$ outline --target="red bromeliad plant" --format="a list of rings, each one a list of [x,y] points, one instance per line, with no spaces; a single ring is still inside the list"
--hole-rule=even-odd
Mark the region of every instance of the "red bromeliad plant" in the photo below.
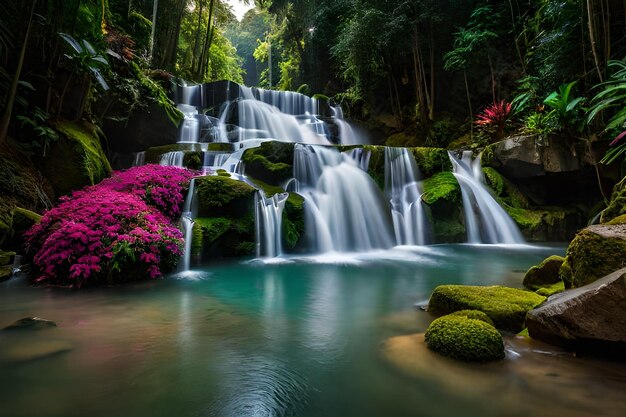
[[[36,282],[74,286],[78,287],[105,282],[121,282],[139,279],[146,277],[155,278],[174,267],[181,252],[182,234],[172,221],[180,214],[180,206],[183,200],[183,191],[194,173],[179,168],[148,165],[117,173],[100,184],[73,193],[71,197],[63,197],[59,205],[46,213],[40,223],[27,232],[26,238],[27,250],[32,256],[36,274]]]
[[[476,124],[482,127],[495,128],[495,132],[493,135],[494,139],[498,140],[504,138],[504,130],[507,122],[512,112],[512,105],[504,100],[493,103],[487,107],[480,113],[477,116]]]

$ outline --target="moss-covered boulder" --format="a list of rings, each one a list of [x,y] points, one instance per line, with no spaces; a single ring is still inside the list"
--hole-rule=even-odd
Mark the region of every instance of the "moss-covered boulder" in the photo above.
[[[226,213],[232,217],[241,217],[253,212],[254,196],[256,189],[244,182],[223,176],[206,176],[196,178],[195,183],[199,205],[198,217],[218,217],[222,216]]]
[[[1,243],[6,247],[15,250],[22,250],[24,242],[23,238],[24,233],[41,220],[41,215],[26,209],[19,207],[15,207],[10,213],[11,216],[10,221],[10,227]]]
[[[425,334],[425,341],[428,348],[444,356],[459,360],[470,362],[487,362],[505,358],[502,336],[493,326],[484,321],[457,315],[447,315],[434,320],[428,328]]]
[[[50,151],[44,160],[43,165],[44,174],[52,185],[57,196],[68,194],[72,191],[88,185],[95,185],[111,174],[111,167],[102,148],[97,128],[86,122],[59,121],[55,124],[55,128],[59,133],[59,138],[51,147]]]
[[[0,250],[0,282],[8,279],[12,276],[13,272],[13,260],[16,253],[14,252],[9,252]]]
[[[460,310],[455,312],[448,315],[447,316],[459,317],[463,317],[482,321],[490,325],[495,327],[495,325],[489,316],[485,313],[479,310]]]
[[[262,142],[260,147],[247,149],[242,156],[242,161],[245,165],[246,174],[252,177],[273,185],[279,185],[283,183],[293,176],[292,162],[293,163],[294,144],[290,143],[274,141]]]
[[[512,207],[505,204],[504,208],[518,226],[524,237],[530,241],[566,241],[571,239],[579,228],[581,223],[581,213],[575,208],[543,207],[538,207],[526,209],[522,208]]]
[[[549,297],[555,294],[565,291],[564,281],[558,281],[560,282],[553,283],[537,289],[535,292],[540,295],[542,296]]]
[[[539,265],[531,267],[526,273],[523,280],[523,284],[525,288],[535,291],[541,288],[548,287],[562,281],[559,275],[559,270],[565,259],[565,258],[557,255],[553,255],[542,261]]]
[[[452,285],[443,285],[435,288],[429,301],[428,311],[438,315],[449,314],[461,310],[479,310],[487,314],[493,321],[497,328],[515,332],[519,332],[524,326],[524,319],[527,312],[544,301],[545,297],[532,292],[499,286],[474,286]]]
[[[615,225],[596,225],[590,226],[580,231],[571,242],[567,249],[565,260],[560,269],[559,273],[567,288],[581,287],[626,266],[626,224],[617,224]]]
[[[202,150],[202,145],[199,143],[174,143],[176,144],[171,144],[153,147],[148,148],[145,152],[144,159],[145,163],[152,163],[159,164],[164,155],[170,154],[176,152],[182,153],[182,166],[192,169],[197,169],[201,168],[203,163]]]
[[[466,238],[466,231],[463,224],[461,191],[458,182],[451,172],[446,171],[438,173],[427,179],[423,182],[423,187],[424,193],[422,197],[423,201],[429,206],[432,220],[434,238],[436,243],[442,243],[463,242]]]

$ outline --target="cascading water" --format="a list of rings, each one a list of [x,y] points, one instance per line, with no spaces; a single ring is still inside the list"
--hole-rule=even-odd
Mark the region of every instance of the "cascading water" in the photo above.
[[[332,148],[297,144],[294,151],[294,176],[296,180],[298,192],[305,198],[305,225],[307,232],[314,240],[312,244],[314,251],[319,253],[330,252],[366,251],[394,247],[394,240],[390,233],[391,221],[388,208],[378,188],[371,178],[357,166],[353,159]]]
[[[195,179],[191,179],[187,195],[183,205],[183,209],[180,220],[184,238],[184,251],[181,259],[180,268],[181,272],[189,271],[190,265],[193,236],[193,231],[194,221],[197,211],[195,195]]]
[[[172,166],[183,167],[184,152],[180,151],[176,151],[174,152],[168,152],[162,155],[161,156],[159,162],[160,165],[168,166]]]
[[[371,155],[371,151],[361,148],[355,148],[345,152],[348,156],[352,158],[360,169],[366,172],[368,171]]]
[[[421,176],[415,160],[406,148],[400,148],[386,147],[385,152],[385,192],[391,204],[396,243],[400,245],[423,245],[429,243],[430,229],[429,224],[421,198],[423,192],[420,180]]]
[[[141,151],[134,154],[133,161],[133,167],[143,166],[145,163],[145,151]]]
[[[270,197],[266,197],[263,191],[259,190],[255,196],[256,208],[256,244],[256,257],[275,257],[282,254],[282,215],[285,204],[289,194],[287,193],[277,193]]]
[[[453,166],[455,176],[461,188],[468,243],[494,243],[517,244],[526,243],[515,223],[506,212],[496,201],[482,182],[482,170],[479,158],[472,160],[472,151],[464,151],[461,159],[456,158],[450,151],[449,156]]]

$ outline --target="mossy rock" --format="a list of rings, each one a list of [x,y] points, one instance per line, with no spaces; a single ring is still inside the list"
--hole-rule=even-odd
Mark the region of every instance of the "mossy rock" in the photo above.
[[[8,232],[3,243],[7,247],[9,247],[15,250],[22,250],[24,243],[24,233],[40,221],[42,216],[34,212],[16,206],[11,212],[12,217],[10,230]]]
[[[601,216],[601,223],[607,223],[616,218],[623,215],[626,215],[626,177],[614,186],[610,202],[608,206],[603,212]]]
[[[559,273],[565,284],[565,288],[574,288],[583,286],[626,266],[626,225],[620,224],[616,225],[596,225],[587,227],[578,233],[567,248],[565,260],[560,269]]]
[[[559,271],[561,266],[565,260],[565,258],[557,255],[553,255],[543,260],[539,265],[531,267],[526,273],[523,280],[523,284],[525,288],[535,291],[541,288],[547,287],[562,281],[559,275]]]
[[[515,208],[529,208],[530,204],[526,196],[510,181],[493,168],[491,167],[483,167],[483,172],[486,184],[493,192],[495,196],[500,198],[505,205]]]
[[[0,266],[0,282],[7,280],[13,275],[13,269],[12,265],[7,265],[5,266]]]
[[[9,251],[4,251],[0,250],[0,266],[12,265],[13,263],[13,259],[16,254],[15,252]]]
[[[252,177],[273,185],[277,185],[281,184],[293,176],[292,162],[293,163],[294,144],[274,141],[262,142],[260,147],[247,149],[243,154],[242,161],[245,164],[246,174]]]
[[[626,224],[626,214],[625,214],[618,216],[609,221],[604,224],[608,225],[613,225]]]
[[[428,348],[442,355],[461,361],[482,363],[505,358],[503,339],[499,332],[491,325],[481,320],[460,316],[447,315],[434,320],[428,328],[425,334],[425,341]]]
[[[536,290],[535,292],[539,295],[547,297],[564,291],[565,289],[564,282],[560,281],[555,283],[547,285]]]
[[[451,317],[451,316],[456,317],[463,317],[482,321],[490,325],[495,327],[495,325],[489,316],[485,313],[481,311],[477,310],[460,310],[450,314],[446,316]]]
[[[173,152],[183,152],[183,166],[193,169],[199,169],[202,165],[202,148],[200,143],[174,143],[176,144],[171,144],[153,147],[148,148],[145,152],[145,156],[144,157],[145,163],[153,163],[157,164],[160,163],[161,157],[166,154]]]
[[[503,203],[503,207],[519,227],[524,237],[530,241],[557,241],[570,240],[575,233],[580,223],[581,214],[576,208],[539,207],[528,209],[512,207]]]
[[[255,234],[254,217],[250,214],[239,218],[220,217],[202,218],[196,218],[193,227],[192,257],[206,260],[219,258],[254,255],[255,246]]]
[[[401,132],[390,135],[385,141],[385,146],[394,147],[413,147],[423,145],[423,139],[418,138],[416,135],[405,132]]]
[[[209,143],[208,146],[208,151],[233,152],[234,150],[234,144],[230,143],[226,143],[216,142],[214,143]]]
[[[418,147],[410,149],[424,178],[430,177],[438,173],[444,172],[452,170],[452,165],[447,151],[442,148],[435,148]]]
[[[423,181],[423,187],[424,193],[422,197],[423,201],[430,206],[436,206],[440,200],[444,200],[448,203],[455,205],[459,204],[461,201],[461,190],[458,182],[452,172],[440,172]]]
[[[102,148],[95,126],[85,122],[58,121],[55,125],[55,129],[60,133],[59,138],[51,147],[50,151],[44,160],[43,165],[44,173],[54,189],[57,196],[68,194],[73,191],[88,185],[95,185],[111,174],[111,167]]]
[[[305,231],[305,215],[304,206],[305,200],[301,195],[291,192],[286,202],[284,211],[283,212],[283,233],[286,246],[287,249],[292,250],[297,248]]]
[[[218,176],[206,176],[196,178],[195,182],[199,204],[199,217],[217,217],[222,216],[227,212],[232,217],[240,217],[252,212],[254,201],[254,196],[256,189],[245,183],[228,177]]]
[[[452,285],[443,285],[435,288],[431,296],[428,306],[428,311],[438,315],[449,314],[461,310],[479,310],[487,314],[493,321],[497,328],[515,332],[519,332],[524,326],[524,321],[526,313],[543,302],[546,298],[532,292],[499,286],[474,286]]]

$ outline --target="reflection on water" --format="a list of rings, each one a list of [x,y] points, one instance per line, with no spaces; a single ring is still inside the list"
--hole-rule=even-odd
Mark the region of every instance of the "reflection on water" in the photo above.
[[[427,313],[414,309],[415,302],[426,300],[435,285],[446,283],[521,285],[524,270],[552,253],[562,253],[563,248],[501,247],[479,247],[467,245],[444,245],[425,248],[399,247],[387,252],[284,258],[270,265],[260,260],[209,267],[160,281],[123,287],[75,292],[58,289],[31,288],[19,279],[0,284],[0,328],[29,315],[55,320],[60,327],[35,331],[0,332],[0,414],[10,416],[305,416],[462,416],[593,415],[621,415],[622,392],[626,387],[626,372],[622,366],[564,356],[547,355],[521,342],[509,341],[507,361],[482,368],[479,380],[492,381],[479,386],[471,366],[455,364],[446,380],[436,379],[438,368],[428,360],[423,371],[408,378],[381,360],[380,345],[388,337],[424,331],[431,319]]]

